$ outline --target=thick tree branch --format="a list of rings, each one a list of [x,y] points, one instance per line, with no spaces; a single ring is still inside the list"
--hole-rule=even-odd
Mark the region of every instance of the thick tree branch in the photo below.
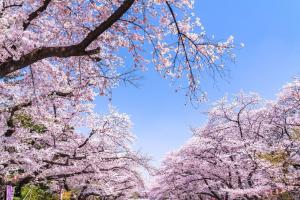
[[[9,74],[18,70],[26,67],[36,62],[46,58],[52,57],[65,58],[75,56],[81,56],[92,55],[98,53],[100,49],[99,48],[91,50],[84,50],[95,40],[104,32],[108,29],[118,20],[122,17],[124,13],[126,13],[133,4],[135,0],[125,0],[121,6],[106,20],[98,26],[92,31],[87,34],[87,35],[80,43],[72,45],[67,46],[55,47],[43,47],[36,49],[31,52],[27,54],[22,56],[19,60],[13,60],[13,58],[10,58],[5,62],[0,63],[0,77],[3,77]]]

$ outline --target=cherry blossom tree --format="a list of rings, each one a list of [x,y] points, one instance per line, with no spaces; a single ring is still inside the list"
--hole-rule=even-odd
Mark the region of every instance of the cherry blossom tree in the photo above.
[[[200,19],[192,14],[194,1],[186,0],[182,1],[174,0],[167,1],[147,0],[136,1],[132,0],[90,0],[63,1],[57,0],[4,0],[1,5],[0,24],[1,28],[0,37],[0,77],[9,77],[14,75],[35,74],[39,76],[35,71],[40,70],[49,75],[49,68],[53,68],[67,72],[66,77],[73,79],[79,79],[84,82],[88,80],[94,80],[98,88],[108,88],[108,84],[101,82],[104,71],[114,73],[117,67],[122,66],[124,62],[120,53],[120,49],[125,49],[133,58],[133,69],[128,71],[143,69],[144,71],[150,60],[154,63],[157,71],[162,73],[165,78],[177,79],[188,77],[188,92],[190,96],[196,98],[195,94],[200,88],[200,74],[206,71],[219,71],[223,69],[225,59],[232,56],[233,40],[232,35],[226,42],[214,42],[207,37]],[[145,59],[148,57],[143,50],[152,48],[152,59]],[[183,89],[186,85],[179,85]]]
[[[94,110],[93,100],[97,94],[93,87],[89,87],[92,83],[85,83],[81,85],[72,84],[74,80],[66,78],[66,72],[49,67],[52,71],[46,72],[37,70],[33,73],[41,76],[26,76],[22,79],[16,78],[9,78],[4,80],[1,89],[0,127],[1,133],[0,139],[1,147],[0,178],[3,184],[13,183],[17,186],[21,186],[27,183],[42,184],[48,184],[56,192],[61,189],[77,191],[79,199],[84,199],[90,195],[105,197],[128,198],[134,191],[142,191],[143,184],[139,169],[147,167],[147,159],[130,148],[134,138],[130,132],[131,124],[127,115],[118,113],[114,108],[109,114],[97,114]],[[108,81],[114,79],[102,78]]]
[[[299,186],[300,168],[299,169],[300,157],[299,148],[300,144],[299,135],[299,94],[300,82],[296,80],[283,88],[276,101],[263,101],[255,94],[246,95],[241,93],[231,103],[225,98],[219,101],[212,110],[208,113],[209,119],[206,125],[202,128],[193,130],[194,136],[183,147],[167,156],[156,176],[156,181],[150,192],[150,199],[258,199],[276,192],[281,194],[297,190]]]
[[[50,187],[53,191],[58,192],[62,189],[69,191],[72,190],[77,191],[78,199],[85,199],[90,195],[103,197],[128,198],[136,191],[143,191],[143,182],[139,171],[141,167],[147,167],[147,159],[132,150],[130,144],[132,143],[133,137],[130,132],[130,122],[127,115],[117,113],[113,108],[108,115],[98,115],[91,113],[85,120],[86,128],[90,129],[88,134],[79,133],[73,128],[83,123],[78,120],[78,116],[68,117],[69,123],[62,123],[62,117],[48,118],[41,123],[35,120],[30,109],[24,107],[15,112],[13,117],[14,131],[11,135],[4,135],[0,136],[1,146],[0,178],[4,184],[13,183],[20,188],[27,183],[36,184],[44,184]]]

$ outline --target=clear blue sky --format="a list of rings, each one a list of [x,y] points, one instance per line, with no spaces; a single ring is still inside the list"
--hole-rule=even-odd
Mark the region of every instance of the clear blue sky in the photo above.
[[[218,79],[214,81],[205,80],[203,87],[208,93],[209,101],[202,104],[197,110],[190,105],[185,106],[186,100],[183,94],[175,93],[173,88],[169,86],[169,82],[160,78],[158,74],[150,69],[139,82],[140,88],[122,86],[114,90],[112,104],[118,108],[120,112],[125,112],[129,114],[134,124],[133,132],[137,137],[135,148],[149,155],[154,159],[154,164],[158,164],[167,152],[174,150],[184,143],[191,136],[190,127],[198,127],[205,123],[206,117],[202,112],[207,110],[212,103],[226,94],[233,95],[242,90],[247,92],[251,91],[256,92],[269,99],[274,98],[282,85],[292,80],[293,76],[300,76],[300,0],[195,0],[196,13],[200,18],[206,29],[207,33],[214,34],[216,39],[226,39],[229,35],[233,35],[237,43],[242,42],[246,45],[243,49],[236,51],[237,59],[235,64],[229,63],[230,72],[226,79]],[[107,106],[107,100],[102,97],[96,100],[97,109],[102,110]]]

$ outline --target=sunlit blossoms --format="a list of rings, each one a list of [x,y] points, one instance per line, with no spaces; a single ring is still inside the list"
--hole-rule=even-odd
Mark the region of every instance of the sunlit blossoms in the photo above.
[[[1,86],[0,123],[1,136],[0,137],[1,148],[0,163],[0,178],[1,184],[14,184],[17,193],[20,187],[28,183],[48,185],[53,192],[58,193],[62,190],[73,191],[79,199],[85,199],[91,195],[106,198],[128,199],[135,192],[144,190],[143,182],[139,171],[148,167],[146,158],[132,150],[131,146],[134,138],[130,131],[131,123],[127,115],[118,113],[113,107],[108,114],[97,114],[94,110],[93,100],[97,94],[95,84],[100,82],[104,85],[113,84],[114,79],[99,78],[93,80],[84,78],[77,80],[70,77],[66,71],[57,69],[54,63],[44,61],[42,68],[31,67],[30,72],[21,77],[14,77],[4,78]],[[101,95],[103,88],[97,88]]]
[[[127,115],[121,114],[112,108],[109,114],[103,115],[99,115],[90,111],[90,106],[75,100],[72,92],[68,93],[60,93],[56,92],[43,99],[43,105],[32,101],[13,105],[1,110],[1,127],[4,132],[0,137],[1,148],[0,163],[0,174],[1,184],[13,184],[19,187],[28,183],[40,184],[44,184],[50,187],[52,191],[58,192],[62,189],[76,191],[79,199],[84,199],[91,195],[103,197],[117,197],[126,199],[132,195],[135,191],[143,191],[144,188],[142,179],[139,172],[141,168],[147,168],[147,159],[132,150],[131,147],[133,137],[130,132],[131,124]]]
[[[92,1],[28,0],[4,0],[0,10],[0,73],[1,77],[14,75],[22,73],[29,74],[29,68],[48,74],[49,67],[59,71],[66,71],[65,78],[85,82],[90,81],[99,88],[106,89],[111,85],[103,83],[103,78],[108,74],[119,75],[133,70],[146,69],[151,60],[157,71],[162,73],[164,77],[174,80],[182,78],[188,81],[186,85],[181,80],[177,86],[181,89],[186,88],[190,97],[197,99],[196,93],[200,90],[200,74],[210,70],[215,71],[222,70],[224,57],[232,57],[233,39],[232,35],[226,42],[213,42],[206,34],[200,19],[192,14],[194,1],[159,1],[147,0],[139,1],[129,0],[121,1],[117,0],[111,1],[104,0]],[[128,55],[131,55],[133,63],[123,60],[120,54],[120,49],[125,49]],[[152,49],[152,59],[147,59],[148,55],[149,49]],[[125,64],[127,70],[115,70]]]
[[[222,71],[225,58],[232,58],[233,36],[229,37],[227,41],[215,42],[207,36],[200,19],[192,14],[194,1],[186,0],[155,1],[151,0],[90,0],[2,0],[0,6],[0,150],[0,178],[1,184],[12,184],[19,187],[27,183],[46,184],[54,191],[65,190],[74,190],[80,200],[92,195],[104,198],[113,198],[128,199],[136,191],[143,191],[143,185],[139,169],[148,167],[147,159],[131,149],[132,136],[130,132],[130,122],[127,116],[113,109],[107,114],[99,114],[95,112],[94,103],[95,97],[109,95],[112,89],[122,81],[135,84],[136,72],[145,70],[149,67],[154,67],[163,77],[178,81],[178,89],[186,89],[187,96],[198,102],[201,83],[200,76],[206,71]]]
[[[156,176],[156,181],[150,192],[151,199],[250,199],[257,199],[268,196],[277,195],[290,195],[299,189],[300,165],[299,113],[300,97],[300,82],[297,80],[283,87],[276,101],[263,101],[255,94],[239,94],[231,103],[225,98],[219,101],[209,113],[209,120],[203,128],[193,130],[194,136],[183,147],[167,156]]]

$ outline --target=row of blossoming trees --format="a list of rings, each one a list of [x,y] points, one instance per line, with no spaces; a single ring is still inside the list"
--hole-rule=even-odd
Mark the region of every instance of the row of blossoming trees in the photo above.
[[[296,192],[300,185],[300,154],[299,150],[300,142],[300,81],[296,80],[283,88],[276,101],[266,101],[261,99],[255,94],[240,94],[231,103],[225,98],[218,102],[208,114],[210,119],[203,128],[193,130],[194,134],[193,138],[178,151],[168,155],[157,175],[155,184],[149,193],[150,199],[258,199],[265,196],[269,196],[275,192],[285,194]],[[143,182],[138,171],[139,167],[147,167],[147,159],[132,150],[129,145],[133,139],[130,133],[130,122],[127,116],[119,113],[113,107],[107,115],[100,115],[93,113],[92,106],[85,101],[81,103],[74,91],[69,93],[54,93],[36,102],[21,98],[19,104],[8,105],[2,112],[1,119],[4,134],[0,137],[1,147],[1,184],[14,184],[20,188],[29,183],[46,185],[53,191],[58,193],[62,188],[66,190],[75,190],[80,200],[92,195],[113,198],[130,198],[134,192],[144,191]],[[85,127],[84,133],[80,133],[75,127]]]
[[[300,196],[291,198],[294,192],[299,194],[300,182],[300,80],[285,85],[275,101],[262,100],[257,94],[239,94],[233,101],[229,101],[225,98],[219,101],[208,114],[209,118],[207,123],[204,127],[193,130],[194,135],[183,147],[167,156],[156,176],[156,182],[150,192],[151,199],[215,199],[219,200],[242,199],[258,199],[272,196],[274,193],[287,199],[298,199]]]
[[[178,82],[178,89],[187,89],[187,95],[193,100],[202,100],[197,93],[202,86],[200,80],[204,72],[217,72],[223,69],[224,61],[232,56],[232,36],[226,42],[214,42],[209,39],[199,19],[192,14],[194,1],[188,0],[1,0],[0,5],[0,180],[0,185],[15,185],[15,194],[19,195],[21,188],[28,184],[47,186],[49,190],[58,193],[62,190],[74,191],[78,199],[85,199],[90,196],[97,196],[103,199],[128,199],[137,191],[143,191],[143,181],[139,172],[141,168],[148,169],[148,159],[132,149],[133,136],[130,131],[131,124],[127,115],[119,113],[113,107],[108,114],[100,114],[95,111],[94,102],[96,96],[109,95],[112,88],[117,86],[121,80],[132,84],[135,79],[132,72],[145,71],[151,61],[156,70],[164,77]],[[203,129],[195,131],[195,137],[178,152],[171,155],[165,162],[158,176],[158,186],[151,191],[150,196],[155,199],[189,199],[210,197],[219,199],[240,197],[249,198],[270,189],[279,188],[290,191],[297,187],[298,147],[297,110],[297,84],[285,89],[277,102],[270,102],[260,109],[258,99],[254,96],[239,98],[233,103],[220,102],[210,114],[209,124]],[[123,69],[125,54],[132,59],[133,66],[127,65]],[[152,49],[152,58],[148,61],[145,50]]]
[[[174,80],[184,78],[187,84],[178,85],[179,89],[186,88],[189,95],[193,100],[200,88],[199,78],[202,72],[223,69],[223,56],[231,56],[232,36],[226,42],[212,42],[207,36],[199,19],[192,14],[194,1],[188,0],[23,0],[1,0],[0,5],[0,178],[0,185],[11,185],[15,187],[15,195],[19,195],[21,188],[28,184],[46,186],[54,192],[59,193],[62,189],[76,191],[77,199],[85,199],[90,196],[97,196],[103,199],[110,198],[128,199],[136,191],[143,191],[143,184],[139,170],[148,167],[147,158],[132,150],[133,137],[130,131],[131,124],[127,115],[118,113],[113,107],[108,114],[98,114],[94,108],[94,101],[97,96],[108,96],[112,88],[116,87],[120,81],[134,83],[136,71],[145,71],[151,61],[156,70],[164,77]],[[133,62],[127,62],[124,69],[124,55]],[[152,57],[145,55],[152,48]],[[119,52],[125,50],[125,54]]]

